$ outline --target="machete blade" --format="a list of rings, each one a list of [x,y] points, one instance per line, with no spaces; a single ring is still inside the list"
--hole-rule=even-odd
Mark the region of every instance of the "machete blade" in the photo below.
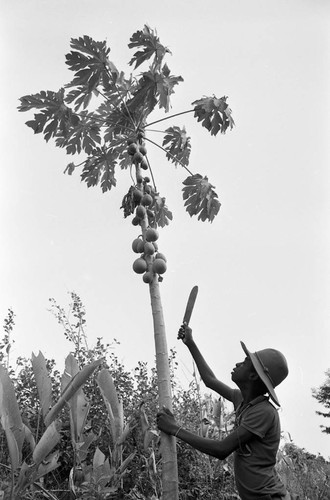
[[[191,291],[189,296],[185,312],[184,316],[183,321],[186,325],[188,325],[191,317],[194,306],[198,292],[198,286],[194,286]]]

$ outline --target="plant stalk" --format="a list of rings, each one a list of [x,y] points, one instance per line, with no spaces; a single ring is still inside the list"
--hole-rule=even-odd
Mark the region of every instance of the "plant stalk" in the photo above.
[[[151,304],[153,319],[156,356],[156,362],[158,386],[159,406],[161,408],[165,406],[172,411],[172,400],[170,380],[169,359],[166,338],[165,325],[158,281],[156,277],[149,285]],[[163,491],[162,496],[162,500],[178,500],[178,477],[177,466],[176,439],[162,432],[161,437],[162,475],[162,485]]]

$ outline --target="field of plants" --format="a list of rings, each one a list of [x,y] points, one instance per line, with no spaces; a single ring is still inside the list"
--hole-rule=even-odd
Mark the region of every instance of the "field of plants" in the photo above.
[[[127,371],[116,356],[116,340],[106,345],[100,337],[95,346],[88,346],[85,309],[79,295],[71,292],[69,308],[62,308],[51,298],[51,310],[73,348],[66,358],[64,373],[59,373],[53,360],[46,360],[41,352],[30,359],[19,358],[15,364],[10,363],[11,347],[14,341],[15,314],[11,309],[5,319],[3,336],[0,346],[0,411],[1,416],[0,477],[0,499],[94,499],[104,500],[121,498],[143,500],[161,499],[161,464],[159,450],[159,433],[156,429],[155,421],[158,405],[156,370],[140,360],[133,371]],[[220,461],[203,455],[178,440],[177,445],[180,499],[239,499],[235,488],[231,459]],[[176,353],[172,350],[169,358],[174,411],[178,419],[187,429],[215,439],[222,438],[232,427],[233,414],[221,400],[214,399],[211,394],[202,394],[198,378],[192,379],[188,389],[182,389],[176,377]],[[294,499],[309,500],[330,499],[330,465],[323,457],[312,455],[290,442],[281,447],[278,458],[278,471]]]

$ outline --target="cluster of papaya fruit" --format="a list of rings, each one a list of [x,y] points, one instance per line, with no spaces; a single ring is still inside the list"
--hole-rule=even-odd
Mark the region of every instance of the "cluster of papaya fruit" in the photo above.
[[[136,142],[133,138],[128,140],[128,154],[132,156],[132,162],[136,168],[136,176],[137,184],[133,191],[133,198],[136,205],[132,224],[136,226],[140,225],[143,233],[133,240],[132,245],[132,250],[136,253],[141,255],[133,263],[133,270],[138,274],[143,274],[143,281],[150,284],[156,276],[165,273],[167,266],[166,259],[164,255],[158,251],[158,246],[157,242],[159,234],[156,228],[150,226],[151,221],[155,218],[152,209],[154,199],[152,195],[152,188],[149,177],[141,175],[141,168],[145,170],[148,169],[148,161],[146,157],[147,151],[143,140],[144,136],[139,135]]]
[[[133,270],[138,274],[143,274],[143,281],[146,283],[151,283],[155,277],[156,274],[160,275],[166,272],[167,266],[166,259],[164,255],[158,251],[158,246],[156,242],[159,236],[157,230],[149,227],[146,231],[144,236],[142,235],[132,241],[132,250],[136,253],[142,254],[133,263]]]

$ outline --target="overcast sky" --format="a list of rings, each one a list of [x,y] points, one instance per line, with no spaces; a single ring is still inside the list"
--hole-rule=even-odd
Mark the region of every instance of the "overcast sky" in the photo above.
[[[130,243],[139,233],[118,208],[131,183],[129,172],[117,172],[117,188],[104,195],[99,188],[87,189],[77,173],[70,177],[62,173],[72,159],[24,125],[33,113],[17,113],[18,97],[44,90],[57,90],[73,77],[64,62],[71,38],[88,35],[97,40],[106,40],[111,49],[110,59],[128,74],[131,70],[127,64],[133,54],[127,47],[130,36],[146,23],[157,30],[162,43],[173,51],[167,62],[173,74],[184,77],[172,101],[172,113],[190,109],[191,102],[205,95],[227,96],[237,126],[225,136],[212,137],[189,114],[169,121],[166,126],[185,124],[192,143],[190,170],[208,176],[218,193],[222,206],[214,224],[202,223],[190,218],[183,208],[181,188],[187,172],[168,163],[157,149],[147,148],[158,188],[175,216],[170,226],[160,232],[159,249],[168,257],[168,269],[161,287],[169,348],[177,348],[179,365],[178,376],[183,385],[192,379],[192,361],[184,345],[175,340],[191,286],[199,284],[199,293],[191,324],[198,345],[218,377],[229,384],[231,368],[245,356],[238,341],[243,340],[251,351],[269,347],[280,349],[288,359],[290,374],[277,391],[282,404],[281,417],[283,430],[290,433],[295,443],[311,452],[330,456],[330,436],[321,433],[320,424],[330,425],[314,412],[323,409],[311,396],[311,389],[325,382],[325,371],[330,368],[329,315],[330,284],[329,191],[329,2],[317,0],[181,1],[80,1],[1,0],[2,117],[1,122],[1,271],[0,314],[3,319],[11,306],[16,314],[14,356],[41,352],[56,359],[61,368],[70,348],[59,325],[48,311],[50,296],[67,308],[70,290],[79,294],[86,307],[90,345],[100,336],[110,343],[114,337],[122,343],[115,350],[127,369],[133,368],[138,360],[154,361],[154,346],[148,286],[131,269],[134,256]],[[161,134],[152,132],[149,138],[161,142]]]

